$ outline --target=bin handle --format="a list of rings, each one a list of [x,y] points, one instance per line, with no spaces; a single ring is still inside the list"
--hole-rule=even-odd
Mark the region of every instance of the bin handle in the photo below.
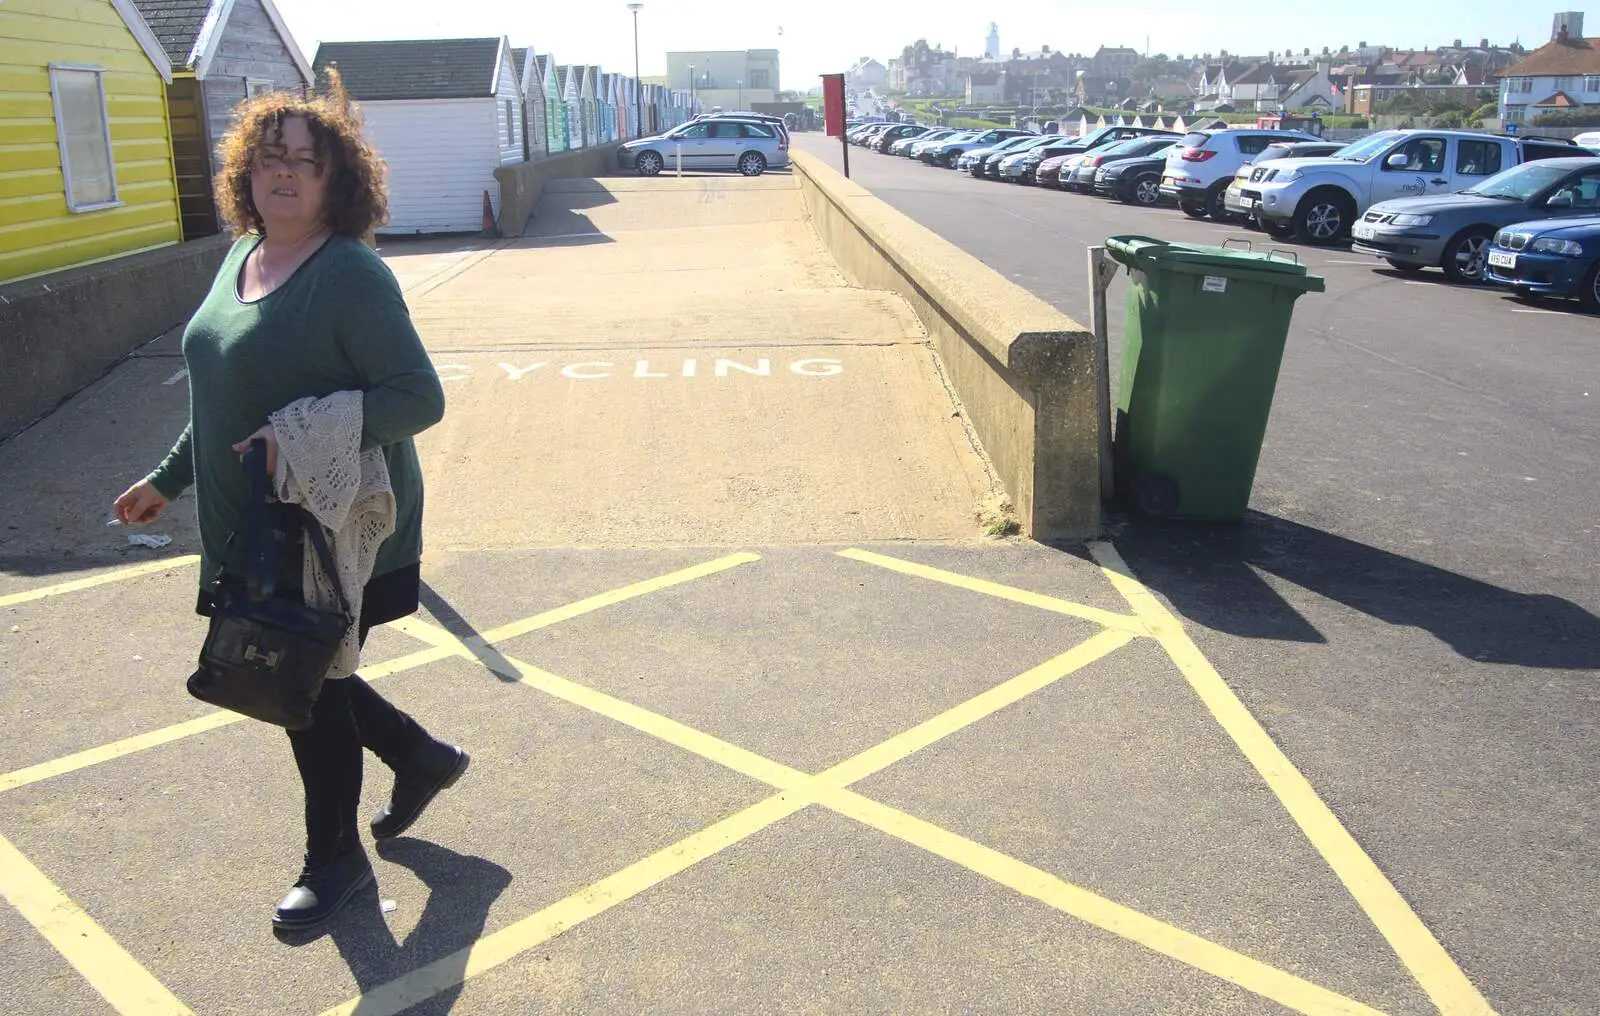
[[[1293,264],[1299,265],[1300,263],[1297,253],[1283,249],[1273,248],[1267,252],[1268,260],[1272,259],[1276,255],[1283,255]]]
[[[1242,245],[1242,249],[1247,252],[1253,252],[1253,244],[1249,239],[1229,237],[1224,239],[1221,245],[1222,249],[1237,249],[1233,245]]]

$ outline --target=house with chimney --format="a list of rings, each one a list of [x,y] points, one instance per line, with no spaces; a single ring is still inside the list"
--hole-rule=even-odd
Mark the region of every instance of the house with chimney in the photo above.
[[[1584,38],[1583,33],[1583,12],[1570,12],[1555,15],[1551,41],[1504,71],[1500,79],[1499,100],[1499,118],[1508,123],[1530,122],[1545,112],[1590,110],[1600,118],[1600,38]]]

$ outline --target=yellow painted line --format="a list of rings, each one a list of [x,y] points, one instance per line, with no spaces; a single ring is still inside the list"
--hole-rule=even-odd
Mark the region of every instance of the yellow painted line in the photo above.
[[[859,549],[838,551],[838,556],[870,564],[890,570],[1052,612],[1091,621],[1111,630],[1126,631],[1138,635],[1149,635],[1140,617],[1100,609],[968,576]]]
[[[710,576],[742,565],[760,561],[760,554],[744,552],[731,555],[664,575],[648,579],[577,601],[483,633],[468,643],[487,644],[501,642],[609,606],[685,583]]]
[[[620,602],[760,560],[758,554],[742,552],[593,596],[493,630],[463,643],[442,629],[410,616],[388,625],[429,644],[434,647],[361,669],[362,676],[369,681],[461,654],[474,659],[487,643],[507,639]],[[0,775],[0,793],[156,747],[241,721],[245,717],[221,711]],[[157,571],[199,559],[192,557],[169,560],[19,595],[37,598]]]
[[[833,767],[818,775],[817,779],[835,787],[844,787],[892,765],[951,734],[980,720],[1101,659],[1132,641],[1135,636],[1127,631],[1104,631],[1074,648]]]
[[[1330,866],[1443,1016],[1486,1016],[1494,1011],[1393,885],[1230,688],[1190,638],[1181,622],[1140,582],[1111,543],[1093,543],[1090,552],[1105,574],[1147,624],[1201,700],[1260,774],[1307,837]]]
[[[124,1016],[194,1016],[193,1011],[174,996],[7,839],[0,835],[0,894],[39,932],[116,1011]]]
[[[921,819],[844,789],[822,791],[817,803],[934,854],[1101,929],[1310,1016],[1352,1015],[1381,1016],[1375,1009],[1066,882],[1049,873]]]
[[[812,775],[776,762],[657,713],[489,649],[471,645],[475,640],[462,640],[444,630],[412,617],[406,620],[418,636],[441,647],[453,646],[457,655],[478,660],[498,676],[533,687],[549,695],[642,732],[781,790],[812,780]]]
[[[247,718],[240,714],[219,710],[192,719],[0,775],[0,793],[147,750],[236,723]],[[451,650],[434,648],[424,650],[370,667],[363,668],[362,675],[368,681],[454,656]]]
[[[814,799],[814,793],[788,791],[779,793],[700,831],[502,929],[478,940],[473,945],[412,971],[327,1011],[322,1016],[394,1016],[417,1004],[499,966],[627,900],[808,806]]]
[[[201,559],[196,554],[164,559],[80,579],[27,591],[0,596],[0,608],[79,591],[99,586],[166,571],[197,563]]]
[[[1104,657],[1134,640],[1131,632],[1106,631],[1027,672],[814,776],[775,762],[653,712],[491,650],[479,657],[489,669],[660,739],[783,791],[765,804],[795,794],[793,811],[813,801],[934,853],[1088,923],[1306,1014],[1380,1016],[1374,1009],[1102,897],[985,846],[844,789],[849,784],[881,770]],[[435,963],[324,1014],[394,1014],[547,941],[621,899],[597,907],[582,900],[591,888]],[[638,892],[672,873],[656,875],[656,867],[670,863],[671,848],[618,875]],[[443,630],[411,618],[410,623],[432,629],[414,634],[442,646],[452,644],[466,657],[473,647]]]

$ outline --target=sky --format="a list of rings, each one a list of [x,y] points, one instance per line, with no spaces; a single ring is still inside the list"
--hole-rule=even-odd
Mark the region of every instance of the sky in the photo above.
[[[644,76],[665,74],[667,51],[779,48],[782,88],[802,91],[817,85],[819,74],[842,71],[862,55],[886,61],[919,37],[963,55],[981,55],[991,16],[998,20],[1002,50],[1041,48],[1091,53],[1101,45],[1134,47],[1171,56],[1223,50],[1246,55],[1367,43],[1417,49],[1483,39],[1506,46],[1519,38],[1531,50],[1549,41],[1552,16],[1558,10],[1584,11],[1586,35],[1600,35],[1600,11],[1577,3],[1544,5],[1498,0],[1398,3],[1391,0],[1231,5],[1238,16],[1222,14],[1230,5],[1152,0],[1129,6],[1138,17],[1117,16],[1116,5],[1069,3],[1064,0],[1013,0],[1004,6],[940,0],[890,4],[868,0],[808,0],[792,6],[753,0],[646,0],[638,16],[639,68]],[[632,15],[622,0],[274,0],[292,33],[309,58],[320,41],[510,36],[513,44],[555,54],[560,63],[588,63],[628,74],[634,67]]]

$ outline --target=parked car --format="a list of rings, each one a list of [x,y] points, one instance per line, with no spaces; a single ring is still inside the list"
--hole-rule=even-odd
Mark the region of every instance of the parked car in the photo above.
[[[873,140],[882,135],[892,125],[884,123],[871,125],[856,134],[850,139],[852,143],[861,146],[870,146]]]
[[[917,158],[916,148],[920,145],[945,139],[957,133],[953,128],[937,128],[912,139],[907,139],[903,144],[898,144],[891,149],[892,153],[911,158]]]
[[[1063,171],[1070,169],[1071,165],[1085,157],[1081,151],[1076,153],[1065,153],[1042,160],[1035,171],[1034,182],[1041,187],[1053,188],[1058,187]]]
[[[999,170],[999,179],[1029,184],[1034,183],[1039,166],[1048,159],[1073,153],[1076,142],[1061,141],[1037,147],[1024,152],[1017,153],[1002,160]]]
[[[1600,152],[1600,131],[1592,131],[1578,134],[1573,140],[1576,145]]]
[[[1592,217],[1600,214],[1600,157],[1541,160],[1512,167],[1460,193],[1384,201],[1373,205],[1353,227],[1353,251],[1381,258],[1400,271],[1415,272],[1437,265],[1454,281],[1483,282],[1486,255],[1496,233],[1509,225],[1550,218]]]
[[[886,152],[892,144],[899,140],[914,138],[926,133],[928,128],[913,124],[897,124],[880,134],[871,147],[880,152]]]
[[[1036,140],[1040,136],[1031,134],[1021,134],[990,145],[965,151],[956,162],[956,169],[976,176],[981,175],[981,165],[990,155],[1018,150],[1020,146]]]
[[[1093,193],[1097,171],[1102,167],[1125,158],[1138,158],[1165,152],[1180,139],[1181,135],[1173,133],[1164,135],[1159,134],[1125,140],[1087,154],[1074,165],[1070,173],[1061,173],[1059,186],[1063,189],[1084,193]]]
[[[918,147],[916,156],[918,160],[930,165],[935,165],[939,164],[936,152],[944,149],[948,145],[957,145],[971,141],[978,136],[978,132],[964,130]]]
[[[1061,135],[1044,135],[1026,139],[1019,144],[1008,150],[997,151],[983,159],[979,166],[974,167],[974,175],[981,175],[988,179],[1000,179],[1000,167],[1003,160],[1013,155],[1019,154],[1052,144],[1070,142],[1072,138]]]
[[[1148,207],[1156,205],[1165,200],[1159,185],[1166,163],[1166,151],[1141,158],[1125,159],[1108,163],[1097,170],[1095,180],[1095,190],[1097,194],[1114,197],[1124,202]]]
[[[1511,287],[1520,298],[1557,297],[1575,298],[1588,313],[1600,313],[1600,215],[1580,218],[1535,221],[1510,225],[1497,234],[1487,254],[1486,276],[1489,281]]]
[[[923,150],[922,161],[953,168],[964,153],[971,149],[984,147],[1019,136],[1028,136],[1029,132],[1013,128],[997,128],[974,134],[964,139],[951,138]]]
[[[1167,135],[1173,133],[1154,128],[1114,126],[1099,129],[1068,143],[1060,154],[1077,156],[1107,148],[1126,140],[1158,134]],[[1049,186],[1058,186],[1061,164],[1055,164],[1039,180]]]
[[[1240,198],[1253,202],[1258,219],[1268,231],[1281,236],[1294,235],[1310,243],[1330,243],[1341,239],[1372,204],[1394,198],[1445,194],[1473,187],[1501,170],[1525,162],[1584,154],[1572,142],[1540,138],[1516,138],[1476,132],[1441,130],[1393,130],[1370,135],[1325,158],[1279,160],[1257,170]]]
[[[1317,141],[1316,137],[1304,132],[1267,129],[1230,129],[1192,131],[1185,135],[1179,144],[1169,149],[1161,183],[1161,194],[1177,200],[1181,210],[1190,217],[1203,218],[1210,215],[1219,221],[1226,219],[1225,190],[1242,164],[1274,143],[1289,141]]]
[[[676,165],[680,152],[684,170],[736,170],[747,176],[759,176],[768,168],[782,168],[789,164],[789,143],[787,134],[774,125],[762,121],[709,118],[683,124],[661,135],[627,142],[618,148],[619,168],[634,168],[641,176],[655,176],[669,165]]]
[[[1248,204],[1242,196],[1256,167],[1283,158],[1299,158],[1322,157],[1331,155],[1344,146],[1342,142],[1285,142],[1272,144],[1243,164],[1225,191],[1224,208],[1228,215],[1251,221],[1255,218],[1255,203],[1252,199]]]

